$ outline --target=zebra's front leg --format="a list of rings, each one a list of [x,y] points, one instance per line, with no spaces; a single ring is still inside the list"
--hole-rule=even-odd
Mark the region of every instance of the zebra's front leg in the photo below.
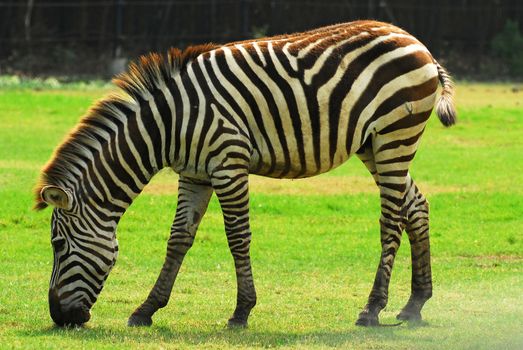
[[[221,172],[220,176],[213,179],[213,186],[219,200],[223,212],[225,228],[229,247],[233,257],[235,266],[237,282],[237,303],[236,308],[232,316],[228,322],[228,327],[247,327],[248,319],[251,309],[256,305],[256,294],[253,279],[249,251],[250,247],[251,235],[249,220],[248,173],[241,174],[236,171],[229,172]]]
[[[197,184],[186,178],[180,177],[179,182],[179,189],[178,200],[175,218],[171,230],[171,234],[167,246],[167,254],[160,274],[153,288],[144,302],[133,312],[128,321],[128,326],[150,326],[152,323],[152,316],[158,309],[167,305],[173,286],[175,280],[185,255],[192,245],[199,224],[206,210],[213,191],[210,185]]]

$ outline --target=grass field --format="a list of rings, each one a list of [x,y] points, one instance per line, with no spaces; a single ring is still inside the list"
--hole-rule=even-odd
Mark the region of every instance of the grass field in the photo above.
[[[169,305],[156,314],[152,328],[126,328],[127,317],[146,297],[158,274],[164,257],[165,245],[176,204],[176,176],[168,171],[161,172],[131,206],[118,227],[120,246],[119,260],[92,312],[94,316],[85,328],[61,330],[54,327],[48,313],[47,290],[52,264],[49,227],[50,210],[38,213],[32,211],[32,190],[39,171],[63,136],[76,122],[93,100],[103,95],[107,88],[50,85],[40,89],[12,84],[0,90],[0,348],[184,348],[207,349],[271,347],[276,348],[451,349],[523,349],[523,92],[508,85],[459,84],[456,90],[460,124],[446,130],[432,117],[412,168],[412,175],[431,202],[431,231],[434,283],[434,296],[424,308],[424,325],[365,329],[354,326],[354,322],[370,291],[379,255],[379,200],[377,190],[363,165],[356,158],[328,174],[309,180],[283,181],[252,178],[252,257],[258,300],[247,330],[229,331],[224,326],[235,305],[235,281],[233,263],[227,247],[220,210],[214,198],[198,232],[197,241],[184,262]],[[410,295],[410,256],[408,241],[405,236],[392,277],[389,305],[382,313],[381,322],[391,323]]]

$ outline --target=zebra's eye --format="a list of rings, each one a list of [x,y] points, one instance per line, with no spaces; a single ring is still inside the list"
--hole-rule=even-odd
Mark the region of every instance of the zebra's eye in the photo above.
[[[52,242],[51,242],[55,251],[55,252],[59,252],[64,248],[65,244],[65,239],[63,238],[59,238],[52,240]]]

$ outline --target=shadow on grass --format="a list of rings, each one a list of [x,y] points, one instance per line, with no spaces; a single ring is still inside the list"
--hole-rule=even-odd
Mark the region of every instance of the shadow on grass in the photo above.
[[[318,331],[298,333],[281,331],[258,331],[254,328],[242,329],[230,329],[218,326],[196,327],[192,330],[171,328],[167,326],[153,326],[149,328],[118,328],[104,327],[61,328],[53,326],[47,328],[22,331],[18,334],[28,337],[59,337],[74,341],[89,342],[118,345],[129,344],[165,343],[198,345],[213,344],[226,344],[232,346],[259,346],[264,347],[287,346],[304,344],[320,345],[328,347],[339,347],[345,344],[368,342],[376,342],[380,343],[399,340],[408,341],[415,338],[422,341],[412,328],[426,327],[428,324],[414,325],[406,323],[397,327],[381,327],[369,328],[359,327],[336,331]]]

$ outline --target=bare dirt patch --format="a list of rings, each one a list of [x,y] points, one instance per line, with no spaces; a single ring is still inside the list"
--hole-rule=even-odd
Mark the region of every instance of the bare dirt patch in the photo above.
[[[461,108],[466,107],[471,107],[475,108],[479,107],[504,108],[509,108],[514,107],[519,108],[523,106],[523,86],[520,84],[459,84],[456,88],[456,105]]]

